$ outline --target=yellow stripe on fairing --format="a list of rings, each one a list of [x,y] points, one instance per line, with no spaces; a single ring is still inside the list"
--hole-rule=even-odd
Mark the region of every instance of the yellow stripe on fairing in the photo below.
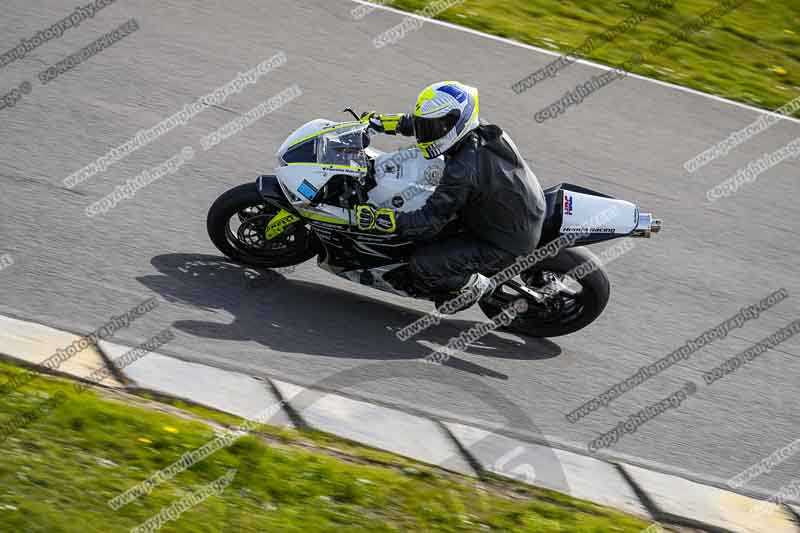
[[[288,163],[287,166],[308,166],[327,167],[332,168],[366,172],[368,169],[365,167],[356,167],[345,165],[317,163],[296,162]]]
[[[293,146],[304,141],[308,140],[326,133],[339,129],[347,127],[354,127],[364,125],[360,122],[355,122],[353,123],[349,123],[341,124],[337,126],[323,130],[314,134],[309,135],[298,140],[292,143],[289,147]]]
[[[310,219],[319,221],[343,225],[349,225],[349,222],[342,219],[338,219],[336,218],[318,214],[313,212],[298,209],[298,212],[305,217]]]

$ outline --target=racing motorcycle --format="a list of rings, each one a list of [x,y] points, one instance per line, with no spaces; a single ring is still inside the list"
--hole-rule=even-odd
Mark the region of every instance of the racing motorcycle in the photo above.
[[[369,125],[348,108],[355,121],[340,122],[318,119],[308,122],[291,134],[277,151],[278,165],[273,175],[260,175],[257,180],[228,190],[213,203],[207,215],[207,232],[218,250],[235,262],[263,268],[287,267],[318,257],[318,266],[335,275],[357,283],[404,296],[433,300],[436,296],[416,293],[409,279],[407,261],[419,244],[395,235],[359,231],[354,207],[366,203],[403,212],[421,208],[435,188],[446,164],[442,156],[427,161],[416,147],[385,153],[370,146],[371,133]],[[547,210],[539,245],[541,250],[558,239],[569,244],[540,260],[523,262],[525,269],[500,283],[491,294],[478,303],[484,313],[493,318],[522,297],[527,303],[527,310],[516,315],[508,330],[534,337],[552,337],[568,334],[586,327],[602,313],[610,296],[609,280],[597,258],[582,246],[623,237],[649,237],[661,229],[661,221],[641,211],[635,204],[575,185],[563,183],[545,190]],[[456,220],[446,227],[436,238],[464,231]],[[574,275],[576,266],[592,263],[595,267],[583,276]]]

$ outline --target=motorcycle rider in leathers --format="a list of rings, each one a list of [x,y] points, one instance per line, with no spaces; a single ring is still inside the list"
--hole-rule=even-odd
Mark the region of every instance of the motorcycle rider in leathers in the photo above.
[[[408,265],[414,287],[419,293],[432,296],[441,313],[451,313],[464,308],[450,309],[442,303],[461,295],[469,295],[467,307],[491,293],[495,286],[489,277],[510,265],[519,257],[529,255],[536,247],[540,238],[545,211],[545,199],[540,185],[509,136],[497,126],[479,123],[478,89],[453,81],[433,83],[420,93],[413,114],[383,115],[368,112],[362,117],[374,131],[416,137],[417,145],[426,160],[444,155],[445,167],[441,180],[422,208],[412,212],[396,213],[390,208],[377,209],[367,204],[356,206],[359,229],[398,234],[408,239],[430,241],[421,245],[410,258]],[[431,241],[443,227],[456,218],[467,231]]]

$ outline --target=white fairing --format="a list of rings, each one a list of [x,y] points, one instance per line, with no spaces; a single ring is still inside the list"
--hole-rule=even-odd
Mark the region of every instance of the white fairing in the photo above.
[[[444,165],[443,157],[426,160],[417,148],[413,147],[393,152],[386,153],[370,148],[365,149],[366,154],[375,160],[375,179],[378,185],[368,192],[369,202],[379,207],[391,207],[398,211],[412,211],[421,208],[438,183],[443,173]],[[350,220],[351,214],[348,210],[334,206],[323,204],[311,206],[311,195],[322,188],[335,174],[348,174],[362,180],[367,173],[359,159],[342,161],[349,164],[326,165],[324,161],[317,164],[289,164],[276,167],[276,176],[288,199],[296,209],[307,214],[314,214],[346,221]],[[322,134],[320,138],[334,137],[342,132],[355,131],[363,127],[355,123],[336,123],[322,118],[306,123],[290,135],[277,152],[278,158],[283,158],[287,151],[299,142],[325,130],[333,130]]]
[[[324,119],[316,119],[306,123],[293,132],[284,142],[277,151],[277,155],[282,156],[291,145],[300,140],[318,133],[323,130],[336,126],[339,123]]]
[[[639,215],[638,206],[624,200],[603,197],[565,190],[562,208],[563,218],[561,234],[578,233],[596,233],[626,235],[632,232],[637,226]]]
[[[311,207],[311,199],[315,191],[319,191],[335,174],[348,174],[360,179],[366,175],[365,163],[355,156],[345,165],[334,165],[323,162],[308,162],[300,164],[283,165],[276,168],[276,176],[287,198],[295,208],[307,215],[313,214],[345,221],[350,221],[350,213],[346,210],[338,207],[322,204]],[[281,146],[276,155],[282,159],[290,148],[295,147],[300,140],[312,138],[325,130],[332,130],[317,137],[334,138],[342,133],[352,132],[363,128],[357,123],[339,123],[323,119],[316,119],[305,124],[292,133]]]

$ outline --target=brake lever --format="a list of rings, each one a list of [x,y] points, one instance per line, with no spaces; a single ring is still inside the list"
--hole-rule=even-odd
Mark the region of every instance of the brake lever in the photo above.
[[[343,110],[343,112],[348,112],[353,116],[356,121],[359,121],[360,119],[356,113],[350,108],[348,107]]]

